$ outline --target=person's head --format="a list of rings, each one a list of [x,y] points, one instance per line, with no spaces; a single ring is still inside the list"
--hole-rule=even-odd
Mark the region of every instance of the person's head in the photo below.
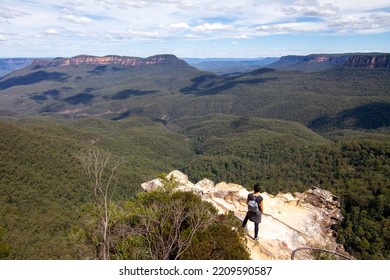
[[[259,184],[255,184],[253,187],[254,193],[256,193],[260,192],[260,185]]]
[[[248,200],[250,201],[254,200],[254,196],[253,193],[249,193],[248,196]]]

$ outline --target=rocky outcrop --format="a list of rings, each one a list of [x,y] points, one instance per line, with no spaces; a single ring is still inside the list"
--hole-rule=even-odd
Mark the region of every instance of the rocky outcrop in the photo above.
[[[368,55],[357,55],[350,57],[346,63],[343,65],[355,68],[362,68],[375,69],[379,68],[384,69],[390,69],[390,54],[372,54]]]
[[[269,67],[281,70],[298,70],[307,72],[320,71],[332,68],[339,67],[374,69],[390,69],[390,54],[380,53],[371,53],[361,54],[357,53],[351,54],[345,53],[347,54],[314,54],[303,56],[290,55],[281,57],[278,61],[266,67]]]
[[[317,188],[313,188],[303,193],[287,194],[280,193],[276,196],[263,192],[264,212],[258,241],[252,240],[253,232],[253,223],[249,222],[247,226],[248,234],[247,239],[252,259],[290,259],[292,250],[303,247],[312,247],[323,248],[347,255],[342,246],[336,242],[336,233],[330,227],[343,219],[340,210],[340,199],[328,191]],[[222,214],[232,210],[236,217],[242,220],[246,214],[247,208],[246,201],[248,190],[237,184],[223,182],[216,184],[210,180],[204,179],[195,184],[188,180],[188,176],[176,170],[168,174],[168,178],[174,177],[179,183],[178,190],[190,191],[198,195],[204,200],[211,202]],[[146,191],[150,191],[162,185],[159,178],[142,184],[142,188]]]
[[[131,66],[150,65],[161,65],[173,63],[179,63],[186,64],[185,62],[179,59],[173,55],[157,55],[146,58],[135,57],[119,56],[104,56],[104,57],[84,55],[81,55],[70,58],[57,58],[48,60],[38,59],[34,60],[32,64],[35,67],[57,67],[81,65],[94,65],[98,66],[111,65]]]

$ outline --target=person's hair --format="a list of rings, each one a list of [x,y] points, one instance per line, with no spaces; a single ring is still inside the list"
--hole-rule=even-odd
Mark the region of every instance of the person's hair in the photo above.
[[[260,185],[259,184],[255,184],[253,187],[253,189],[255,193],[260,192]]]
[[[248,196],[248,200],[252,201],[253,199],[254,201],[254,197],[253,193],[249,193]]]

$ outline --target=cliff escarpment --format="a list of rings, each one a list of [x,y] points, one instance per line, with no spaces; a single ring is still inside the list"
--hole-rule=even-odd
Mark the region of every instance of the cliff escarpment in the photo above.
[[[264,211],[259,233],[259,241],[252,240],[254,224],[250,222],[247,225],[247,242],[252,259],[265,260],[289,260],[294,249],[312,247],[325,249],[337,252],[348,257],[342,245],[336,242],[337,233],[330,227],[343,220],[340,209],[340,199],[328,191],[317,188],[313,188],[303,193],[287,194],[279,193],[277,196],[262,192]],[[211,203],[222,213],[233,212],[238,219],[243,220],[247,211],[246,199],[249,191],[243,187],[237,184],[222,182],[215,184],[212,180],[204,179],[195,184],[188,180],[188,176],[176,170],[168,174],[167,178],[174,177],[179,183],[178,190],[192,192],[198,195],[204,200]],[[162,185],[160,178],[142,184],[142,188],[146,191],[150,191]]]
[[[179,59],[173,55],[157,55],[145,58],[110,55],[101,57],[100,56],[80,55],[70,58],[58,58],[47,60],[41,59],[37,59],[32,62],[33,66],[38,67],[61,67],[66,66],[89,65],[94,65],[98,66],[111,65],[132,66],[149,65],[160,65],[176,63],[186,64],[185,62]]]
[[[280,70],[298,70],[306,72],[320,71],[338,67],[369,69],[390,69],[390,54],[382,53],[358,53],[350,54],[346,53],[344,54],[313,54],[305,56],[291,55],[281,57],[277,62],[275,62],[268,66]]]
[[[356,68],[360,68],[377,69],[377,68],[390,69],[390,55],[388,54],[377,54],[367,55],[361,54],[363,55],[357,55],[350,57],[349,58],[344,64],[344,66],[347,66]]]

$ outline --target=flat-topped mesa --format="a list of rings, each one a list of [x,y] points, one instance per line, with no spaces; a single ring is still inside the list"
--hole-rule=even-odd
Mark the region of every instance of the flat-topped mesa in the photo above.
[[[84,65],[94,65],[98,66],[111,65],[132,66],[147,65],[160,65],[174,63],[186,63],[173,55],[166,54],[164,55],[157,55],[145,58],[136,57],[120,56],[111,55],[100,57],[99,56],[81,55],[70,58],[57,58],[48,60],[42,59],[37,59],[32,62],[33,66],[46,67],[56,67]]]
[[[337,243],[337,233],[330,227],[343,219],[340,209],[340,198],[325,190],[314,187],[303,193],[271,195],[265,192],[261,193],[263,197],[264,213],[260,226],[259,241],[255,243],[251,238],[247,238],[252,259],[290,259],[292,251],[297,248],[310,247],[325,248],[349,256],[345,251],[342,245]],[[249,190],[237,184],[223,182],[216,184],[208,179],[204,179],[195,184],[191,183],[186,175],[176,170],[168,174],[167,178],[174,177],[179,183],[178,190],[185,191],[190,191],[198,195],[204,200],[210,202],[222,213],[233,211],[236,217],[242,220],[247,212],[246,200]],[[146,191],[150,191],[163,185],[160,179],[155,179],[140,185]],[[253,236],[253,223],[247,223],[248,233]]]

